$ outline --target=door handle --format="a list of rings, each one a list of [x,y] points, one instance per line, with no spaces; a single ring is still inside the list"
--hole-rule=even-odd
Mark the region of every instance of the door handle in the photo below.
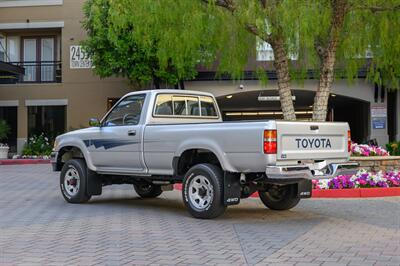
[[[136,130],[129,130],[128,132],[128,136],[135,136],[136,134]]]

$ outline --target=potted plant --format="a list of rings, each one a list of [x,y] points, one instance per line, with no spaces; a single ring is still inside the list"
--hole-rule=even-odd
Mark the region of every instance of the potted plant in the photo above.
[[[5,143],[2,143],[1,141],[7,138],[7,136],[10,130],[10,128],[6,122],[7,121],[1,120],[0,119],[0,159],[7,159],[8,157],[9,146]]]

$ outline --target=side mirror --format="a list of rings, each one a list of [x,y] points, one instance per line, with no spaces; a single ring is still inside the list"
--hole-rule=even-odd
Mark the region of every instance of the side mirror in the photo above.
[[[89,121],[89,126],[94,127],[99,127],[100,125],[100,121],[96,118],[91,118]]]

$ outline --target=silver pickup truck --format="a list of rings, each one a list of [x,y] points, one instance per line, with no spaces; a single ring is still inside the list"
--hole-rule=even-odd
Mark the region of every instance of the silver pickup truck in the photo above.
[[[90,128],[69,132],[56,138],[52,158],[53,171],[60,171],[60,188],[65,200],[71,203],[82,203],[87,201],[94,195],[101,195],[103,186],[114,184],[132,184],[138,195],[144,198],[158,197],[163,191],[173,189],[173,184],[182,182],[182,196],[185,204],[191,214],[197,218],[213,218],[222,214],[228,205],[238,204],[241,198],[246,198],[258,191],[260,199],[268,208],[276,210],[286,210],[296,206],[301,198],[311,197],[311,179],[331,178],[340,174],[354,174],[357,170],[357,164],[348,162],[350,146],[350,131],[347,123],[310,122],[295,122],[268,120],[258,121],[223,122],[214,97],[208,93],[180,90],[150,90],[130,93],[121,98],[102,120],[90,119]]]

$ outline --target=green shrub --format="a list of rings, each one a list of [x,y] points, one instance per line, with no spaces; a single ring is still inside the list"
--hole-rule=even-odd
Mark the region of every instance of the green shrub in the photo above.
[[[386,147],[390,154],[390,155],[395,156],[400,156],[400,141],[398,142],[393,142],[386,144]]]
[[[8,124],[7,124],[5,120],[0,120],[0,142],[5,139],[7,138],[9,131],[10,133],[10,128]]]
[[[32,156],[39,156],[50,155],[52,150],[52,146],[51,146],[48,138],[47,138],[43,133],[39,135],[35,135],[29,138],[28,142],[25,145],[22,153],[23,155]]]

